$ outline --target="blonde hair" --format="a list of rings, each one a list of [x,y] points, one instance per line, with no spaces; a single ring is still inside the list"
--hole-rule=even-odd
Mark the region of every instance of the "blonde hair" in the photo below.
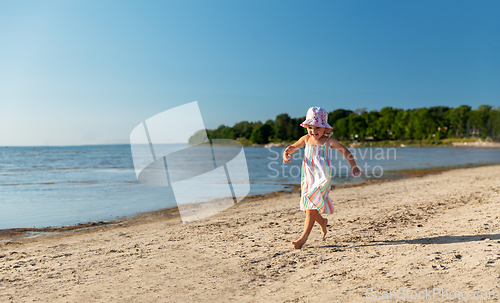
[[[329,129],[325,127],[321,127],[325,129],[324,135],[325,135],[329,138],[331,137],[333,133],[333,129]],[[303,127],[306,129],[307,131],[307,127]],[[315,125],[310,125],[313,126]]]
[[[325,135],[330,138],[331,137],[333,133],[333,129],[329,129],[325,128]]]

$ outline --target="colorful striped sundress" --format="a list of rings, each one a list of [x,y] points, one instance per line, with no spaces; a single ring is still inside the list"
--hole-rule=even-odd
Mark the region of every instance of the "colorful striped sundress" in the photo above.
[[[301,185],[302,193],[301,195],[300,208],[303,212],[308,209],[317,209],[319,213],[328,214],[333,213],[334,209],[331,199],[329,197],[331,177],[332,157],[332,148],[325,144],[321,145],[314,145],[306,144],[304,159],[302,164]]]

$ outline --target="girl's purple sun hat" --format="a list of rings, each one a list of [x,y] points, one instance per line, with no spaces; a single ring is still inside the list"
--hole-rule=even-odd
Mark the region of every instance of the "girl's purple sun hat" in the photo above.
[[[303,121],[300,125],[300,126],[304,127],[311,126],[309,125],[320,127],[324,127],[330,130],[334,129],[328,124],[328,112],[322,108],[320,107],[310,107],[307,112],[305,121]]]

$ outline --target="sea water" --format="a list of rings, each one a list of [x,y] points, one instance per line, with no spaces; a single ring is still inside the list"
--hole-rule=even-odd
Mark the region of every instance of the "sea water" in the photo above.
[[[170,186],[147,186],[138,182],[133,163],[130,145],[97,145],[91,146],[0,147],[0,229],[31,227],[57,227],[97,221],[109,221],[146,212],[155,211],[176,206],[176,199]],[[338,152],[334,153],[333,165],[334,169],[332,184],[339,184],[357,182],[372,178],[388,176],[396,170],[476,164],[500,164],[500,149],[492,148],[459,148],[447,147],[417,148],[361,148],[351,149],[359,166],[366,175],[356,178],[349,175],[349,164]],[[287,189],[289,184],[300,184],[300,172],[303,149],[294,153],[290,163],[283,165],[281,155],[283,148],[244,147],[250,181],[250,195],[263,194]],[[193,188],[189,193],[202,203],[205,198],[205,194]]]

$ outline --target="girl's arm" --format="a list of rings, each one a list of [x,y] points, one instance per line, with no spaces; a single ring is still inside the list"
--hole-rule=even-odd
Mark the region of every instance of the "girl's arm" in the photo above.
[[[348,160],[351,167],[351,174],[355,176],[363,174],[359,168],[358,168],[356,163],[350,151],[343,145],[337,140],[333,138],[329,138],[329,143],[328,141],[329,146],[336,149],[337,150]]]
[[[304,135],[297,141],[293,144],[289,146],[284,150],[283,155],[283,163],[290,162],[292,161],[288,158],[290,158],[290,154],[291,154],[305,145],[309,135]]]

